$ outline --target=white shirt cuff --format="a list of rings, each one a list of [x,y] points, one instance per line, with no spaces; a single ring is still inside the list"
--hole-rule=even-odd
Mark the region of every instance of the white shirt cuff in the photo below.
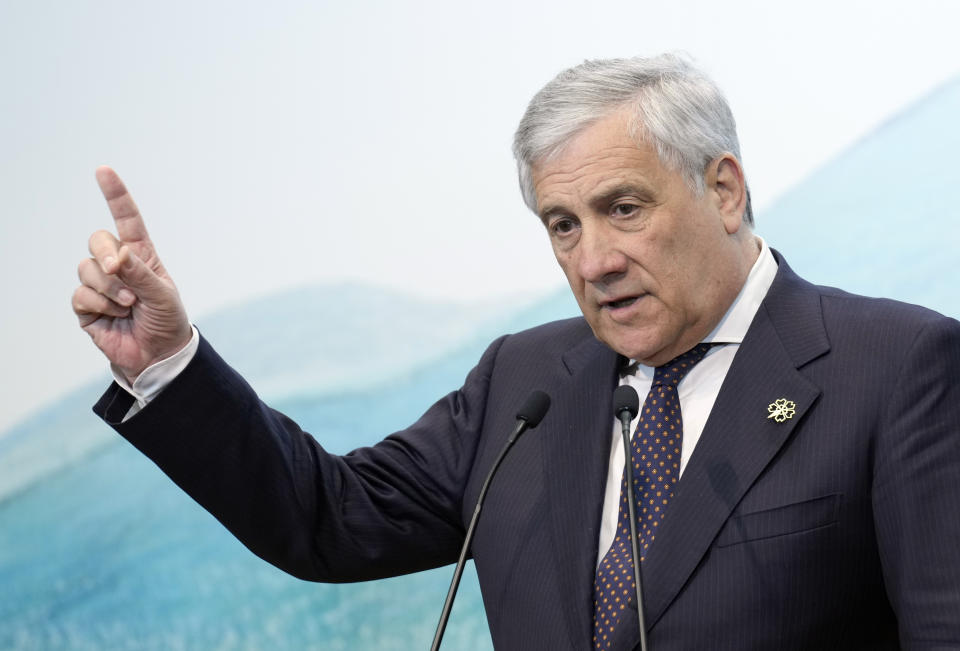
[[[127,381],[121,374],[111,367],[114,379],[118,385],[134,397],[135,401],[125,416],[123,420],[126,421],[145,407],[167,386],[179,375],[194,357],[199,347],[199,334],[197,328],[192,325],[192,336],[188,344],[175,354],[149,366],[136,378],[132,386]]]

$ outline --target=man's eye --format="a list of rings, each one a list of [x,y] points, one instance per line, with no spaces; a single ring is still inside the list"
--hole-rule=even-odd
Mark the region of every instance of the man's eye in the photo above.
[[[638,205],[627,203],[621,203],[614,206],[612,211],[615,216],[620,217],[628,217],[634,215],[640,209]]]
[[[550,229],[552,233],[562,236],[570,233],[574,231],[576,227],[575,221],[565,218],[555,220],[555,221],[550,224]]]

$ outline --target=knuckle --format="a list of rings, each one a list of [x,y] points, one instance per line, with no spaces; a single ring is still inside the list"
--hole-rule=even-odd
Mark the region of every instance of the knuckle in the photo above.
[[[109,308],[108,300],[89,287],[84,285],[77,288],[74,292],[71,302],[74,312],[78,315],[106,314]]]
[[[102,229],[93,233],[88,240],[88,247],[91,252],[95,254],[95,251],[111,247],[114,241],[113,235],[107,231]]]
[[[75,290],[71,298],[71,305],[74,312],[78,314],[87,312],[84,305],[82,297],[82,288],[77,288],[79,289]]]
[[[83,280],[84,276],[89,272],[90,268],[94,263],[91,258],[84,258],[78,263],[77,268],[77,273],[79,278]]]
[[[105,233],[105,231],[101,229],[102,230],[98,230],[91,234],[88,240],[88,245],[92,248],[100,241]]]

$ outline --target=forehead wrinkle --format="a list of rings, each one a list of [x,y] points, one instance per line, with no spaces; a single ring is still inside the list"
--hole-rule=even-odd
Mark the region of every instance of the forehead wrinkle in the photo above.
[[[562,212],[595,196],[599,185],[613,179],[613,186],[632,182],[648,189],[656,186],[648,176],[657,175],[660,161],[650,145],[638,141],[631,132],[629,116],[614,114],[588,128],[534,164],[531,169],[534,191],[541,220],[555,212]]]
[[[571,143],[566,147],[559,151],[538,161],[531,166],[532,176],[537,177],[545,167],[555,167],[559,168],[549,174],[545,178],[559,174],[576,174],[584,168],[594,165],[607,158],[619,156],[626,159],[635,158],[642,160],[647,158],[649,153],[637,144],[597,144],[594,139],[587,140],[583,143]]]
[[[544,184],[549,186],[551,192],[540,201],[543,208],[539,211],[542,219],[555,212],[562,212],[566,203],[562,198],[575,197],[574,203],[582,203],[595,207],[605,207],[616,195],[631,194],[639,194],[651,199],[656,185],[639,165],[620,164],[615,170],[602,170],[596,179],[589,178],[596,173],[591,167],[601,164],[602,160],[586,161],[576,169],[571,171],[558,170],[547,175],[536,182],[534,188],[542,188]]]

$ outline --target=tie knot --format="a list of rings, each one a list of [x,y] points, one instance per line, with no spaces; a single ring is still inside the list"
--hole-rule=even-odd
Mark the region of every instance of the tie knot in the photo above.
[[[655,367],[653,385],[671,385],[676,386],[694,366],[702,360],[714,344],[710,343],[702,343],[661,366]]]

